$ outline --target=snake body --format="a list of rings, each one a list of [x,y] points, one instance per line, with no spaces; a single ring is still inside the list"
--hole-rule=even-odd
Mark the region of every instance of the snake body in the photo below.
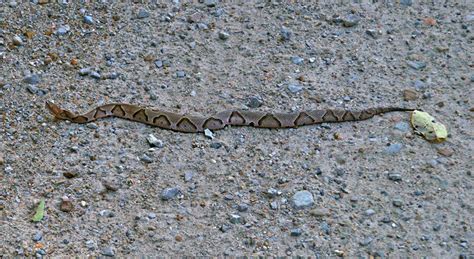
[[[49,110],[57,119],[66,120],[76,123],[88,123],[104,117],[118,117],[180,132],[203,132],[205,129],[216,130],[222,129],[228,125],[247,126],[262,128],[290,128],[327,122],[340,122],[364,120],[371,118],[376,115],[383,113],[398,111],[413,111],[413,109],[393,107],[385,107],[373,108],[357,111],[333,109],[317,110],[312,110],[290,113],[271,113],[254,111],[234,110],[224,111],[208,117],[185,115],[169,112],[151,109],[132,104],[114,103],[102,105],[84,114],[77,114],[67,110],[62,109],[52,102],[47,101],[46,106]]]

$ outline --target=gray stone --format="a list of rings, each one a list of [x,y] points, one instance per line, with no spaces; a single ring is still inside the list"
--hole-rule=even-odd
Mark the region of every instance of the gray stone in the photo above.
[[[376,212],[372,209],[368,209],[365,211],[365,215],[370,216],[375,214]]]
[[[474,13],[470,13],[472,14],[469,14],[464,17],[464,21],[466,22],[470,22],[474,21]]]
[[[397,198],[398,199],[394,199],[393,198],[392,203],[395,207],[401,207],[403,205],[403,201],[402,200]]]
[[[322,230],[324,234],[329,235],[331,233],[331,229],[328,223],[324,221],[322,222],[321,222],[320,226],[321,232]]]
[[[413,84],[416,90],[418,91],[426,89],[426,85],[423,81],[419,80],[415,80]]]
[[[292,236],[296,237],[302,235],[302,230],[299,228],[294,228],[296,229],[291,229],[290,234]]]
[[[106,209],[105,210],[101,210],[99,213],[99,215],[103,217],[107,217],[111,218],[115,216],[114,212],[110,210]]]
[[[216,0],[204,0],[204,4],[208,7],[215,7],[218,1]]]
[[[163,61],[161,60],[156,60],[154,63],[157,68],[162,68],[163,66]]]
[[[27,89],[30,93],[40,96],[42,96],[46,95],[47,91],[43,89],[37,87],[33,85],[29,85],[28,84]]]
[[[109,257],[113,257],[115,256],[115,252],[113,248],[111,247],[108,247],[104,248],[101,252],[102,255]]]
[[[107,79],[111,79],[112,80],[117,79],[120,75],[120,74],[116,72],[113,72],[107,75],[106,76],[105,78]]]
[[[186,75],[187,74],[183,71],[177,71],[176,74],[177,77],[180,78],[184,78]]]
[[[403,145],[399,143],[393,143],[395,144],[390,144],[385,150],[384,149],[385,153],[393,155],[399,153],[403,147]]]
[[[228,231],[232,228],[231,226],[227,224],[223,224],[219,229],[220,229],[220,231],[224,233]]]
[[[272,188],[271,188],[267,190],[266,193],[268,197],[273,198],[282,194],[282,192],[276,189]]]
[[[146,139],[147,139],[148,142],[151,147],[163,148],[164,145],[162,140],[156,138],[153,134],[149,134]]]
[[[298,56],[293,56],[291,59],[292,63],[298,65],[302,64],[304,61],[304,59]]]
[[[295,83],[291,83],[288,85],[288,89],[291,93],[295,93],[299,92],[303,90],[303,87],[300,85]]]
[[[41,238],[43,237],[41,232],[37,232],[33,237],[33,241],[37,242],[43,239]]]
[[[408,132],[410,129],[410,125],[406,122],[401,121],[403,122],[398,122],[394,127],[395,129],[400,131],[404,133]]]
[[[419,61],[413,61],[409,60],[411,61],[407,61],[407,64],[412,68],[416,70],[420,70],[425,68],[427,66],[425,62]]]
[[[412,0],[400,0],[400,4],[406,6],[411,6],[412,4]]]
[[[351,27],[355,26],[360,22],[361,18],[359,16],[352,14],[350,14],[342,18],[342,22],[343,26],[347,27]]]
[[[224,31],[219,31],[218,34],[219,39],[223,40],[227,40],[230,36],[230,34]]]
[[[291,40],[291,39],[293,33],[287,28],[286,27],[282,27],[280,31],[280,35],[282,40],[284,41],[288,41]]]
[[[34,85],[39,83],[40,81],[40,77],[36,74],[32,74],[27,76],[23,79],[23,82],[28,83],[26,84]]]
[[[140,160],[146,163],[152,163],[153,161],[153,159],[146,154],[143,154],[140,158]]]
[[[224,196],[224,200],[229,200],[227,201],[232,200],[234,199],[234,198],[232,194],[227,194]]]
[[[94,241],[92,240],[87,240],[86,242],[86,246],[90,251],[91,249],[91,251],[96,249],[96,245]]]
[[[222,144],[219,142],[214,142],[210,144],[210,147],[214,149],[218,149],[222,147]]]
[[[83,22],[90,25],[94,24],[94,21],[92,16],[86,15],[85,17],[84,15]]]
[[[229,219],[231,223],[236,224],[242,223],[242,217],[240,215],[236,214],[230,214]]]
[[[150,16],[149,12],[144,9],[140,9],[137,15],[137,18],[140,19],[148,18]]]
[[[12,41],[15,46],[19,46],[23,45],[23,41],[21,37],[17,35],[15,35],[14,37],[13,35]]]
[[[373,240],[373,238],[369,237],[367,237],[365,238],[358,243],[362,246],[366,246],[370,244]]]
[[[241,203],[237,206],[237,210],[240,212],[246,212],[248,210],[249,206],[249,205],[245,203]]]
[[[213,139],[214,137],[214,135],[212,131],[206,128],[204,131],[205,136],[210,139]]]
[[[396,181],[400,181],[402,180],[402,176],[400,174],[396,173],[390,173],[388,176],[389,180]]]
[[[91,71],[91,68],[83,68],[79,70],[79,75],[84,76],[89,75]]]
[[[314,205],[314,201],[312,193],[308,191],[304,190],[305,191],[299,191],[294,194],[292,198],[292,203],[294,208],[297,209],[303,209],[308,208]]]
[[[261,107],[263,103],[263,99],[259,96],[253,96],[249,98],[246,104],[249,108],[256,108]]]
[[[89,75],[93,78],[96,79],[100,79],[101,77],[101,76],[98,72],[92,71],[92,73],[91,71]]]
[[[168,188],[164,189],[161,193],[161,199],[164,200],[169,200],[174,198],[178,196],[181,192],[178,187],[174,187],[172,188]]]
[[[151,212],[147,214],[147,217],[150,219],[155,219],[157,216],[155,213]]]
[[[184,181],[186,182],[190,182],[192,179],[194,175],[194,173],[190,171],[186,172],[185,171],[184,177]]]
[[[70,31],[70,26],[68,25],[62,25],[64,26],[60,26],[56,31],[56,34],[60,35],[64,35]]]

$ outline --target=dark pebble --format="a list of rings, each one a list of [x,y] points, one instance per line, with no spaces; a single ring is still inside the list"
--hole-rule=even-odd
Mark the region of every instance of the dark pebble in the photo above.
[[[290,231],[290,235],[296,237],[302,235],[302,230],[300,228],[297,228],[293,229]]]
[[[149,12],[144,9],[140,9],[137,15],[137,18],[140,19],[148,18],[150,14],[149,13]]]
[[[177,71],[176,74],[177,77],[180,78],[184,78],[186,75],[187,74],[183,71]]]
[[[293,33],[287,28],[286,27],[282,27],[280,31],[280,35],[282,40],[285,41],[289,41],[291,38]]]
[[[366,246],[370,244],[373,240],[371,237],[366,237],[368,238],[365,238],[358,243],[362,246]]]
[[[402,176],[400,174],[396,173],[391,173],[388,175],[388,179],[394,181],[400,181],[402,180]]]
[[[244,203],[242,203],[237,206],[237,210],[240,212],[245,212],[247,211],[249,207],[248,204]]]
[[[222,147],[222,144],[218,142],[214,142],[210,144],[210,147],[214,149],[218,149]]]

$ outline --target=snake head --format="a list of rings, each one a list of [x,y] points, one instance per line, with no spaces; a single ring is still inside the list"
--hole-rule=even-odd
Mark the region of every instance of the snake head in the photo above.
[[[62,109],[51,101],[46,101],[46,108],[53,114],[55,118],[63,120],[70,120],[73,115],[66,111]]]

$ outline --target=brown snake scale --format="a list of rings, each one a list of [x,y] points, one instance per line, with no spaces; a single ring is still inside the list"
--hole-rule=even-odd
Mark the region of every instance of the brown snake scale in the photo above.
[[[46,106],[49,110],[57,119],[66,120],[76,123],[88,123],[104,117],[118,117],[180,132],[202,132],[206,129],[215,130],[223,129],[226,125],[250,126],[262,128],[289,128],[326,122],[339,122],[365,120],[382,113],[397,111],[413,111],[414,109],[391,107],[387,107],[371,108],[359,111],[341,110],[334,109],[318,110],[313,110],[291,113],[270,113],[254,111],[244,111],[240,110],[224,111],[208,117],[184,115],[175,113],[144,108],[136,105],[128,104],[106,104],[98,107],[84,114],[76,114],[70,111],[62,109],[54,103],[47,101]]]

